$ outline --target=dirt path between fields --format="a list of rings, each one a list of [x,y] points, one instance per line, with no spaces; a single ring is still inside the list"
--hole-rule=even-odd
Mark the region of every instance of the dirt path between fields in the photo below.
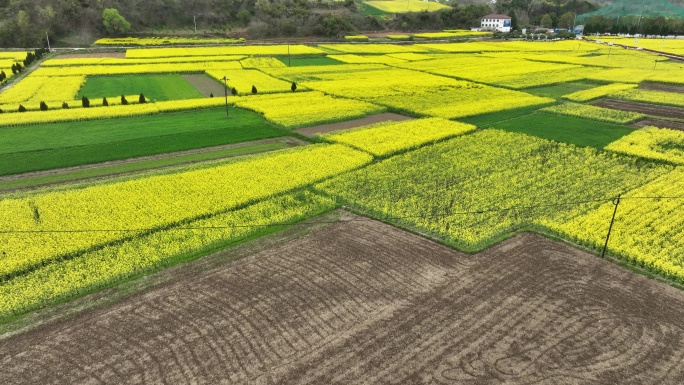
[[[653,90],[680,93],[684,93],[684,86],[680,86],[667,84],[657,83],[641,83],[639,86],[640,89]]]
[[[334,123],[315,126],[296,130],[296,132],[305,136],[310,137],[320,134],[364,126],[377,123],[391,121],[397,122],[409,120],[413,120],[414,118],[394,113],[382,113],[373,115],[358,119]]]
[[[309,144],[309,143],[297,138],[291,137],[278,137],[253,141],[189,150],[169,153],[125,159],[71,167],[39,171],[4,176],[0,176],[0,182],[40,176],[64,174],[76,171],[95,169],[118,165],[129,164],[140,162],[178,157],[187,155],[198,154],[230,149],[234,149],[256,145],[281,142],[285,143],[291,147]],[[190,161],[177,164],[169,167],[175,167],[191,163],[195,163],[195,161]],[[108,174],[107,177],[114,175],[121,175],[126,173]]]
[[[215,80],[204,74],[187,74],[181,76],[185,79],[192,85],[201,93],[206,97],[208,97],[213,93],[214,97],[225,97],[225,87],[220,84]]]
[[[276,235],[161,272],[162,279],[141,293],[131,294],[117,302],[16,335],[0,337],[0,383],[19,384],[95,383],[102,384],[222,383],[239,384],[496,384],[684,384],[684,292],[634,273],[595,256],[533,234],[521,234],[476,255],[468,255],[395,227],[342,212],[343,221],[311,228],[292,227],[290,236]]]
[[[620,110],[637,112],[653,116],[670,117],[668,118],[684,119],[684,108],[643,103],[611,99],[600,99],[589,104],[596,106]]]
[[[663,128],[667,128],[671,129],[684,131],[684,122],[671,121],[667,120],[650,119],[647,119],[636,122],[630,126],[634,127],[641,128],[649,126],[653,126]]]

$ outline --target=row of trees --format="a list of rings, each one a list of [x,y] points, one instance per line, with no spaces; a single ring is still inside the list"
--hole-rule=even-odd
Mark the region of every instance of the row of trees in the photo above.
[[[82,107],[86,108],[90,108],[90,101],[87,96],[83,96],[81,100]],[[47,111],[49,108],[48,104],[44,101],[41,101],[38,108],[42,111]],[[148,102],[142,92],[139,96],[138,103],[142,104]],[[121,105],[128,105],[129,103],[125,96],[121,94]],[[20,112],[25,112],[27,111],[26,107],[20,104],[17,111]],[[105,96],[102,100],[102,106],[109,106],[109,102]],[[62,102],[62,109],[68,109],[69,107],[67,102]],[[0,109],[0,114],[4,110]]]

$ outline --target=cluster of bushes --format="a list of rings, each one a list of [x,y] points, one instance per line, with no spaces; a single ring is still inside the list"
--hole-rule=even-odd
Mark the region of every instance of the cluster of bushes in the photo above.
[[[28,52],[27,55],[26,59],[23,60],[24,67],[27,67],[34,62],[41,59],[45,54],[49,52],[46,48],[41,48],[37,49],[33,52]]]

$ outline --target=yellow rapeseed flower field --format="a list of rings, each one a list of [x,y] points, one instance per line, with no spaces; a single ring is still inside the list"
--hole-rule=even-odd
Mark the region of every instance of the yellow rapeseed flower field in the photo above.
[[[312,183],[359,167],[371,161],[371,155],[340,145],[327,145],[321,144],[280,151],[266,155],[254,156],[213,167],[81,188],[37,193],[15,198],[0,199],[0,229],[19,232],[0,232],[0,244],[6,245],[0,257],[0,277],[11,276],[53,260],[69,256],[115,241],[126,239],[233,209],[240,206],[308,185]],[[35,231],[33,234],[20,231]]]
[[[174,257],[195,253],[212,246],[229,244],[242,238],[262,232],[274,225],[296,221],[316,215],[333,208],[335,201],[305,191],[267,199],[240,209],[189,222],[182,225],[149,233],[79,254],[66,260],[53,262],[28,273],[0,283],[0,318],[34,309],[48,303],[108,284],[157,267]]]
[[[228,79],[227,84],[229,88],[234,88],[242,95],[249,94],[253,86],[257,88],[257,93],[266,93],[291,92],[291,83],[277,79],[257,70],[243,69],[245,70],[234,70],[230,71],[222,70],[209,70],[205,73],[217,80],[223,82],[221,79],[226,75]]]
[[[289,128],[295,128],[358,118],[385,111],[384,107],[356,100],[328,96],[318,92],[298,92],[286,94],[260,95],[239,98],[234,101],[236,106],[256,111],[264,115],[266,119]]]
[[[635,131],[609,144],[605,148],[608,150],[639,157],[660,160],[677,164],[684,164],[684,132],[670,129],[663,129],[655,127],[648,127]]]
[[[608,246],[608,251],[636,265],[661,274],[684,284],[684,261],[681,257],[684,253],[684,217],[681,211],[681,199],[659,199],[651,197],[681,197],[684,190],[684,168],[679,167],[673,171],[624,195],[619,204]],[[598,208],[569,221],[558,222],[548,221],[547,226],[557,231],[565,238],[598,250],[603,247],[608,228],[615,206],[611,203],[606,203]]]
[[[641,119],[645,118],[645,115],[639,113],[627,111],[622,111],[613,109],[575,103],[566,103],[558,105],[552,106],[541,109],[541,111],[551,113],[562,115],[578,117],[601,121],[620,124],[628,124]]]
[[[439,118],[428,118],[401,122],[386,122],[322,136],[326,139],[338,143],[346,144],[365,151],[377,156],[386,156],[398,152],[414,148],[429,143],[474,131],[476,127],[472,125]]]
[[[632,89],[638,86],[635,84],[614,83],[605,85],[592,88],[585,90],[578,91],[570,94],[564,95],[563,98],[576,102],[584,102],[592,100],[615,93],[621,91]]]
[[[291,55],[323,54],[323,51],[312,47],[301,45],[258,45],[256,46],[244,45],[238,46],[206,47],[174,48],[162,48],[130,49],[126,51],[126,58],[150,58],[173,57],[198,56],[233,55],[288,55],[288,48]]]
[[[376,216],[438,236],[465,250],[475,250],[489,245],[495,237],[545,222],[564,223],[597,207],[619,193],[642,185],[669,171],[672,167],[637,161],[631,158],[616,156],[590,148],[583,148],[524,135],[489,129],[462,136],[395,156],[353,172],[344,174],[316,186],[316,188],[340,198],[347,204],[359,208]]]

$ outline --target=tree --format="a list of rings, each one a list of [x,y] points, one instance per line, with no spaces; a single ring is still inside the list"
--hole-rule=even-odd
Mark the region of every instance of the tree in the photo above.
[[[105,106],[109,106],[109,104],[106,98],[107,97],[103,97],[102,105]]]
[[[516,12],[510,12],[509,15],[511,18],[511,31],[519,29],[518,28],[518,24],[517,17],[515,13]]]
[[[18,112],[25,112],[28,110],[21,104],[20,103],[18,110]]]
[[[69,109],[69,106],[67,102],[63,102],[62,104],[62,108],[65,109]]]
[[[292,82],[291,88],[292,92],[295,92],[297,88],[297,86],[295,82]]]
[[[13,65],[12,63],[11,70],[14,75],[15,74],[18,72],[16,68],[16,63],[14,63]]]
[[[40,110],[43,111],[47,111],[48,109],[48,108],[47,104],[43,101],[41,101],[40,104]]]
[[[112,35],[123,34],[129,32],[131,28],[131,24],[122,16],[121,16],[116,8],[105,8],[102,14],[103,20],[103,24],[108,34]]]
[[[209,97],[212,98],[214,97],[213,93],[214,92],[210,93]]]
[[[231,93],[233,96],[237,96],[238,94],[238,92],[236,88],[234,87],[231,88]]]
[[[90,106],[90,102],[87,96],[83,96],[82,99],[82,107],[87,108],[91,107]]]
[[[0,82],[4,81],[7,77],[5,72],[4,71],[0,71]]]
[[[561,28],[570,29],[575,26],[574,25],[575,14],[572,12],[567,12],[562,15],[561,16],[558,22],[558,27]]]
[[[127,100],[124,95],[121,95],[121,105],[127,105],[129,104]]]
[[[143,104],[146,103],[146,99],[143,93],[142,92],[139,96],[139,104]]]
[[[257,88],[253,85],[252,84],[252,88],[251,90],[252,94],[257,94]]]
[[[540,23],[541,27],[546,28],[551,28],[552,26],[552,19],[550,15],[549,14],[545,14],[541,19]]]

